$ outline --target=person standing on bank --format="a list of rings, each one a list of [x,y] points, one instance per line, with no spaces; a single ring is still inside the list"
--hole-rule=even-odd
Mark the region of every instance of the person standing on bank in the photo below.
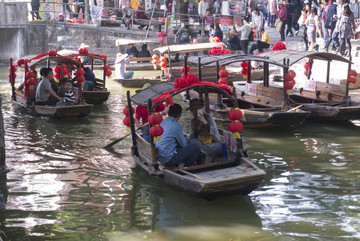
[[[31,0],[31,7],[32,11],[31,12],[32,16],[32,20],[35,20],[36,17],[36,20],[41,20],[41,18],[39,14],[40,2],[40,0]]]
[[[169,107],[168,118],[162,121],[160,125],[164,128],[164,132],[161,136],[161,142],[157,142],[156,146],[158,149],[159,159],[158,157],[159,162],[163,163],[167,166],[177,165],[182,162],[184,162],[184,166],[194,166],[199,158],[200,154],[200,146],[197,144],[187,144],[187,140],[185,138],[181,124],[178,122],[182,114],[182,108],[179,104],[175,104]]]
[[[280,41],[285,41],[285,27],[287,20],[287,10],[283,1],[280,1],[278,2],[279,8],[278,18],[282,23],[280,31]]]
[[[348,56],[351,56],[351,42],[350,40],[353,36],[355,31],[355,27],[354,16],[348,4],[345,4],[343,8],[343,13],[339,20],[340,22],[339,26],[340,32],[339,36],[340,38],[340,54],[344,56],[347,54],[345,54],[346,46],[346,42],[348,43],[348,47],[349,51],[348,52]]]
[[[70,18],[71,20],[72,16],[72,12],[69,5],[69,0],[62,0],[62,11],[65,15],[66,11],[67,10],[69,14],[68,18]]]
[[[248,50],[249,38],[250,33],[252,29],[250,25],[249,26],[249,21],[247,17],[244,17],[243,20],[243,26],[240,27],[239,32],[241,32],[240,44],[241,48],[241,50],[245,53],[243,54],[248,54]]]
[[[254,50],[258,49],[259,53],[263,52],[263,48],[269,48],[271,43],[271,41],[269,35],[265,30],[263,27],[260,31],[262,37],[261,40],[257,40],[257,43],[252,45],[250,49],[249,53],[252,54]]]
[[[189,44],[191,39],[194,35],[193,31],[191,30],[188,24],[185,24],[184,27],[180,28],[177,32],[175,36],[174,43],[177,44]],[[179,61],[179,54],[177,53],[175,57],[175,61]],[[188,55],[187,53],[186,55]]]
[[[256,38],[259,39],[260,39],[260,29],[263,28],[264,24],[264,17],[262,12],[260,12],[256,7],[252,13],[252,28],[256,30]]]
[[[313,51],[316,43],[316,33],[318,29],[318,31],[321,38],[321,31],[320,22],[317,13],[317,9],[316,8],[312,9],[311,9],[310,13],[307,18],[305,22],[305,24],[307,27],[307,31],[308,41],[310,42],[310,46],[309,51]]]
[[[209,10],[209,5],[208,0],[201,0],[198,5],[198,13],[200,17],[202,25],[203,23],[204,25],[204,20],[206,16],[207,12],[208,8]]]
[[[199,145],[201,153],[205,155],[205,163],[209,163],[213,162],[216,157],[222,154],[221,140],[216,123],[215,122],[210,114],[204,112],[204,103],[199,99],[192,99],[188,109],[193,113],[194,117],[191,121],[190,126],[190,143],[194,143]]]
[[[53,69],[51,68],[43,68],[39,71],[42,77],[42,79],[38,85],[36,91],[35,101],[37,105],[56,105],[57,102],[62,101],[62,98],[58,96],[52,88],[51,85],[50,81],[54,79]]]

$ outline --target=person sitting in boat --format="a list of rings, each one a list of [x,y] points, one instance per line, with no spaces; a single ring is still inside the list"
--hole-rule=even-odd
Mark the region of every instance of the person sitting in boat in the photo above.
[[[162,121],[160,125],[164,128],[164,132],[161,136],[161,142],[156,142],[156,147],[158,148],[158,152],[159,156],[158,161],[165,164],[167,166],[179,165],[179,163],[184,163],[184,166],[194,166],[199,158],[200,154],[200,146],[194,143],[192,144],[188,144],[183,133],[183,129],[181,125],[178,121],[180,119],[182,112],[182,108],[179,104],[175,104],[169,107],[168,118]]]
[[[42,79],[38,85],[36,90],[35,103],[38,105],[55,105],[58,101],[62,101],[62,98],[56,94],[56,92],[52,89],[50,81],[54,79],[53,69],[51,68],[43,68],[39,71],[42,77]]]
[[[150,138],[151,138],[149,133],[150,125],[146,125],[148,122],[148,116],[149,116],[148,112],[148,108],[143,106],[137,106],[135,112],[135,124],[137,128],[144,126],[144,128],[142,128],[142,137],[148,142],[150,142]],[[162,114],[165,114],[166,112],[165,108],[166,110],[165,104],[162,103],[154,108],[153,111],[154,112],[158,112]],[[136,91],[137,93],[151,86],[151,84],[150,83],[146,83],[141,90]]]
[[[151,55],[147,48],[148,48],[147,44],[143,44],[141,47],[142,50],[139,52],[138,57],[151,57]],[[144,62],[151,62],[149,61],[141,61]]]
[[[57,105],[61,105],[66,106],[74,105],[75,103],[75,99],[73,91],[73,81],[70,79],[64,79],[63,81],[65,89],[65,95],[62,101],[58,102]]]
[[[222,154],[221,140],[219,132],[216,124],[211,115],[207,113],[204,113],[204,103],[199,99],[192,99],[190,102],[189,110],[193,113],[194,117],[191,121],[190,128],[190,143],[195,143],[199,145],[201,149],[201,153],[206,156],[205,163],[210,163],[218,156]]]
[[[84,76],[85,80],[83,87],[83,91],[93,91],[96,86],[96,79],[94,74],[92,70],[88,67],[84,67],[84,66],[82,63],[81,65],[85,72]]]
[[[128,47],[126,47],[125,52],[130,58],[134,58],[138,56],[139,52],[135,46],[133,45],[135,44],[130,43]]]
[[[134,71],[127,71],[126,73],[126,64],[128,64],[130,62],[128,58],[127,59],[128,55],[126,54],[118,53],[115,62],[115,74],[117,78],[128,79],[132,79],[134,74]]]

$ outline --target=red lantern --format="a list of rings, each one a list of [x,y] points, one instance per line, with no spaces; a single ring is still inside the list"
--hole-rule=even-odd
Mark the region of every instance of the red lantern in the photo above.
[[[168,60],[163,56],[161,57],[160,58],[160,62],[166,62]]]
[[[16,66],[13,66],[13,71],[16,72],[17,70]],[[11,67],[9,67],[9,73],[11,71]]]
[[[125,117],[123,120],[123,124],[128,127],[130,127],[130,118],[129,117]]]
[[[304,64],[304,67],[307,71],[309,69],[310,65],[310,63],[308,62]]]
[[[104,65],[103,70],[105,70],[106,71],[111,69],[110,65],[106,64],[108,65]]]
[[[67,65],[66,64],[62,64],[63,69],[66,69],[67,67]]]
[[[112,75],[112,71],[110,70],[109,70],[105,72],[105,76],[109,77],[110,76]]]
[[[60,71],[60,66],[59,65],[55,67],[54,70],[55,73],[59,73]]]
[[[68,74],[68,70],[67,69],[63,69],[63,76],[64,76]]]
[[[185,73],[185,67],[184,65],[181,69],[181,72],[184,73]],[[190,67],[189,69],[188,65],[186,71],[187,69],[187,73],[191,72],[190,71]]]
[[[222,71],[219,71],[219,77],[221,77],[223,79],[227,78],[229,74],[228,71],[224,70],[220,70]]]
[[[352,83],[352,84],[356,83],[356,78],[351,76],[352,77],[349,77],[347,81],[348,83]]]
[[[233,109],[228,112],[228,118],[233,121],[235,121],[240,120],[242,116],[242,112],[237,108]]]
[[[293,76],[291,74],[287,74],[284,76],[284,80],[287,81],[292,81],[293,80]]]
[[[248,65],[249,64],[245,61],[244,61],[240,63],[240,65],[242,68],[246,68]]]
[[[152,56],[153,61],[154,60],[158,60],[159,58],[159,56],[155,54]]]
[[[77,75],[76,80],[79,84],[84,83],[85,79],[86,78],[82,76],[78,76]]]
[[[17,75],[14,73],[14,77],[15,79]],[[9,74],[8,77],[11,78],[11,74]]]
[[[243,68],[241,71],[241,72],[243,75],[247,75],[247,69]]]
[[[242,131],[243,127],[243,126],[240,122],[236,121],[231,123],[230,123],[228,128],[232,133],[233,131],[233,136],[236,133],[238,133]]]
[[[85,73],[85,71],[81,68],[79,68],[76,72],[77,77],[78,76],[86,74]]]
[[[35,71],[34,73],[31,69],[26,75],[25,78],[27,79],[36,78],[36,76]]]
[[[161,114],[156,113],[154,114],[149,116],[148,120],[151,125],[158,125],[162,122],[163,118]]]
[[[24,59],[20,59],[17,61],[17,65],[20,66],[24,64],[25,64],[25,60]]]
[[[56,56],[57,54],[57,52],[53,50],[50,50],[48,54],[50,55],[48,56]]]
[[[157,65],[158,63],[159,62],[155,59],[153,59],[152,62],[153,65]]]
[[[57,79],[60,79],[60,73],[55,73],[54,77]]]
[[[289,73],[294,79],[296,76],[296,75],[295,71],[291,70],[290,69]]]
[[[353,76],[356,77],[357,76],[357,72],[354,70],[350,70],[348,74],[349,76]]]
[[[159,138],[161,141],[160,137],[164,132],[163,126],[162,128],[159,124],[158,126],[154,126],[150,128],[149,133],[150,135],[154,137],[154,142],[158,142],[157,141]]]
[[[36,84],[36,80],[34,78],[30,78],[29,80],[28,78],[26,82],[29,87],[29,89],[32,89],[30,90],[34,89],[34,85]]]
[[[129,110],[127,106],[123,109],[123,113],[125,116],[129,116]],[[132,108],[132,113],[134,113],[134,108]]]
[[[218,82],[218,84],[223,84],[227,85],[228,84],[228,80],[226,79],[219,79]]]
[[[166,63],[165,62],[161,62],[160,66],[161,68],[165,68],[166,67]]]

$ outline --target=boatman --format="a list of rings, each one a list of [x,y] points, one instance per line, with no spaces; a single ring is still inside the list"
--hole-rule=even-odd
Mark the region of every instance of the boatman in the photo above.
[[[205,163],[209,163],[213,162],[214,158],[222,154],[221,140],[219,132],[216,124],[211,115],[205,112],[204,108],[204,104],[201,100],[196,98],[190,101],[190,105],[188,109],[193,113],[194,117],[191,121],[190,128],[190,143],[195,143],[199,145],[201,149],[201,153],[206,156]]]
[[[187,144],[187,141],[184,136],[183,129],[181,125],[178,121],[180,119],[182,112],[182,108],[179,104],[175,104],[169,107],[168,118],[161,122],[164,132],[161,136],[161,142],[156,143],[156,147],[158,148],[159,162],[163,163],[167,166],[173,166],[183,162],[185,167],[188,166],[194,166],[199,158],[200,154],[200,146],[197,144]]]
[[[37,105],[56,105],[57,102],[62,101],[62,98],[56,94],[54,90],[52,89],[50,81],[54,79],[53,69],[51,68],[43,68],[40,70],[40,74],[42,77],[42,79],[38,85],[36,91],[35,101]]]

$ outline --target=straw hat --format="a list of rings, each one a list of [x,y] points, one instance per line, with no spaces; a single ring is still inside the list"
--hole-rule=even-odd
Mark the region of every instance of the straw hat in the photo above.
[[[149,83],[145,83],[142,88],[142,89],[137,90],[134,92],[138,93],[145,89],[150,87],[152,85]]]
[[[79,50],[83,48],[87,48],[90,46],[85,44],[86,43],[81,43],[80,48],[79,46]]]
[[[230,32],[230,34],[237,35],[238,35],[238,34],[235,29],[231,29]]]
[[[128,55],[128,54],[117,53],[117,57],[116,58],[115,63],[118,63],[124,60]]]
[[[202,100],[195,98],[197,99],[194,99],[190,100],[189,108],[186,109],[189,110],[195,110],[200,109],[204,107],[204,105],[203,101],[200,101]]]
[[[278,4],[279,5],[285,5],[283,1],[279,1]]]

